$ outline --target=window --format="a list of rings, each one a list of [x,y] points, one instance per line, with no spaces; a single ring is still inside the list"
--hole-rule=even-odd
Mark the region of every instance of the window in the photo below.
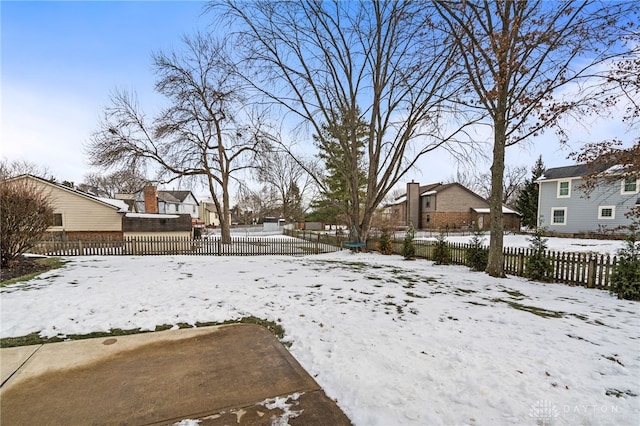
[[[566,225],[566,215],[567,209],[566,207],[564,208],[552,208],[552,225]]]
[[[430,208],[431,206],[431,197],[429,196],[425,196],[427,197],[424,197],[425,202],[424,205],[425,208]]]
[[[615,206],[600,206],[598,209],[598,219],[615,219]]]
[[[569,198],[570,196],[570,182],[571,181],[568,180],[564,181],[559,181],[558,183],[557,194],[557,198]]]
[[[54,213],[51,220],[51,226],[56,226],[60,227],[63,226],[62,215],[63,214],[58,213]]]
[[[638,180],[634,177],[627,177],[629,178],[625,178],[622,182],[622,186],[621,193],[624,194],[633,194],[638,193],[639,184]]]

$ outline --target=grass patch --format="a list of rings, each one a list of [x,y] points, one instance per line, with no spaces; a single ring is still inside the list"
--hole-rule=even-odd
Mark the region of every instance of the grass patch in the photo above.
[[[81,340],[95,338],[113,337],[146,333],[156,331],[162,331],[171,329],[174,325],[165,324],[156,326],[154,331],[147,330],[143,331],[138,328],[125,330],[117,328],[111,330],[107,332],[94,332],[86,334],[70,334],[63,338],[58,336],[49,338],[42,337],[36,332],[30,334],[25,336],[4,338],[0,339],[0,348],[5,348],[21,346],[45,344],[74,340]],[[196,322],[195,327],[202,327],[242,323],[247,324],[255,324],[266,328],[273,334],[287,347],[291,346],[290,342],[282,342],[285,334],[284,328],[275,322],[252,316],[248,316],[235,320],[228,320],[221,322]],[[177,325],[180,329],[193,328],[192,324],[178,323]]]
[[[610,396],[614,396],[617,398],[624,397],[628,396],[633,397],[639,396],[637,394],[629,390],[627,390],[623,391],[615,389],[610,388],[606,389],[605,395]]]
[[[506,293],[510,296],[515,299],[520,300],[525,298],[525,295],[524,295],[518,291],[510,290],[504,289],[506,290],[501,290]]]
[[[56,269],[60,268],[64,266],[66,262],[61,259],[57,257],[49,257],[45,258],[40,258],[35,260],[35,262],[43,267],[43,269],[39,271],[17,277],[0,282],[0,287],[2,287],[19,282],[27,281],[34,278],[39,275],[50,270]]]
[[[483,303],[472,301],[466,301],[463,303],[466,303],[478,306],[486,306],[488,305]]]
[[[493,302],[500,302],[505,303],[515,309],[521,310],[545,318],[563,318],[565,314],[564,312],[552,311],[537,307],[525,305],[515,302],[498,298],[490,300]]]

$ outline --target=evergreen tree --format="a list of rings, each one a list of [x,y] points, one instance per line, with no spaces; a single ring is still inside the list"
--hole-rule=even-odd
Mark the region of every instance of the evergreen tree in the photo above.
[[[381,254],[388,255],[392,254],[393,248],[390,234],[389,229],[385,227],[382,230],[381,235],[378,242],[378,250]]]
[[[625,247],[619,250],[619,259],[611,278],[611,292],[617,295],[621,299],[640,300],[640,234],[636,223],[629,227],[631,232],[627,237]]]
[[[289,221],[300,221],[304,220],[304,211],[302,195],[299,187],[296,182],[292,180],[287,187],[283,202],[282,211],[282,216]]]
[[[545,169],[541,156],[540,156],[532,169],[532,178],[527,180],[519,194],[516,204],[516,209],[522,214],[521,225],[531,228],[535,228],[537,225],[538,191],[538,185],[535,181],[541,177]]]
[[[531,280],[550,282],[553,272],[553,266],[550,258],[546,256],[547,244],[546,246],[547,240],[544,236],[544,229],[540,228],[536,228],[536,230],[532,237],[528,239],[530,243],[530,248],[532,251],[532,255],[527,259],[526,263],[525,276]]]
[[[470,247],[466,251],[466,257],[467,265],[474,271],[483,271],[486,269],[488,258],[488,250],[485,246],[484,241],[485,241],[484,232],[477,227],[472,232],[473,235],[470,242]]]
[[[410,222],[406,232],[402,250],[402,254],[405,260],[413,260],[415,257],[415,246],[414,241],[415,233],[415,229],[412,223]]]
[[[441,230],[439,234],[436,238],[435,248],[432,254],[432,259],[436,265],[447,265],[451,263],[451,259],[449,247],[446,241],[446,237],[445,232]]]
[[[313,135],[314,141],[319,150],[319,157],[324,162],[326,173],[320,193],[320,198],[313,203],[311,207],[321,216],[338,220],[342,218],[346,219],[348,225],[358,225],[360,205],[364,199],[366,184],[366,165],[364,149],[368,134],[368,125],[360,116],[359,110],[340,109],[333,114],[333,121],[323,124],[319,135]],[[359,173],[352,173],[355,169]]]

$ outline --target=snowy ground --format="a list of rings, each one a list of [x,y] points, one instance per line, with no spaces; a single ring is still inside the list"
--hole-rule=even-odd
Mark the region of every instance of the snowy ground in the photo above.
[[[600,254],[616,255],[618,250],[625,246],[625,242],[621,240],[578,239],[563,238],[557,237],[545,237],[547,246],[550,251],[579,252],[590,252]],[[504,247],[517,248],[526,248],[530,246],[530,236],[522,234],[514,235],[504,235]],[[456,235],[452,234],[445,239],[450,242],[463,243],[469,243],[472,237],[469,235]],[[416,240],[430,240],[435,241],[435,238],[438,234],[434,232],[420,231],[416,235]],[[488,245],[490,240],[488,232],[484,243]]]
[[[529,282],[520,278],[496,279],[455,266],[435,266],[427,260],[405,261],[400,257],[345,252],[305,257],[258,256],[254,257],[72,257],[63,269],[51,271],[33,280],[0,288],[0,337],[21,336],[36,331],[49,336],[135,328],[154,329],[156,325],[218,321],[252,315],[281,323],[292,346],[289,350],[357,425],[478,425],[529,424],[637,425],[640,413],[640,303],[622,301],[601,290]]]

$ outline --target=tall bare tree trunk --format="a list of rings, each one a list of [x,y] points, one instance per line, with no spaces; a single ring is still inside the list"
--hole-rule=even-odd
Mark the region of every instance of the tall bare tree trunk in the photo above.
[[[493,162],[491,169],[491,194],[489,198],[490,212],[490,241],[488,261],[486,271],[490,276],[497,277],[505,277],[503,266],[503,230],[502,215],[503,178],[505,155],[505,137],[506,126],[503,120],[498,119],[495,123],[494,130]]]

